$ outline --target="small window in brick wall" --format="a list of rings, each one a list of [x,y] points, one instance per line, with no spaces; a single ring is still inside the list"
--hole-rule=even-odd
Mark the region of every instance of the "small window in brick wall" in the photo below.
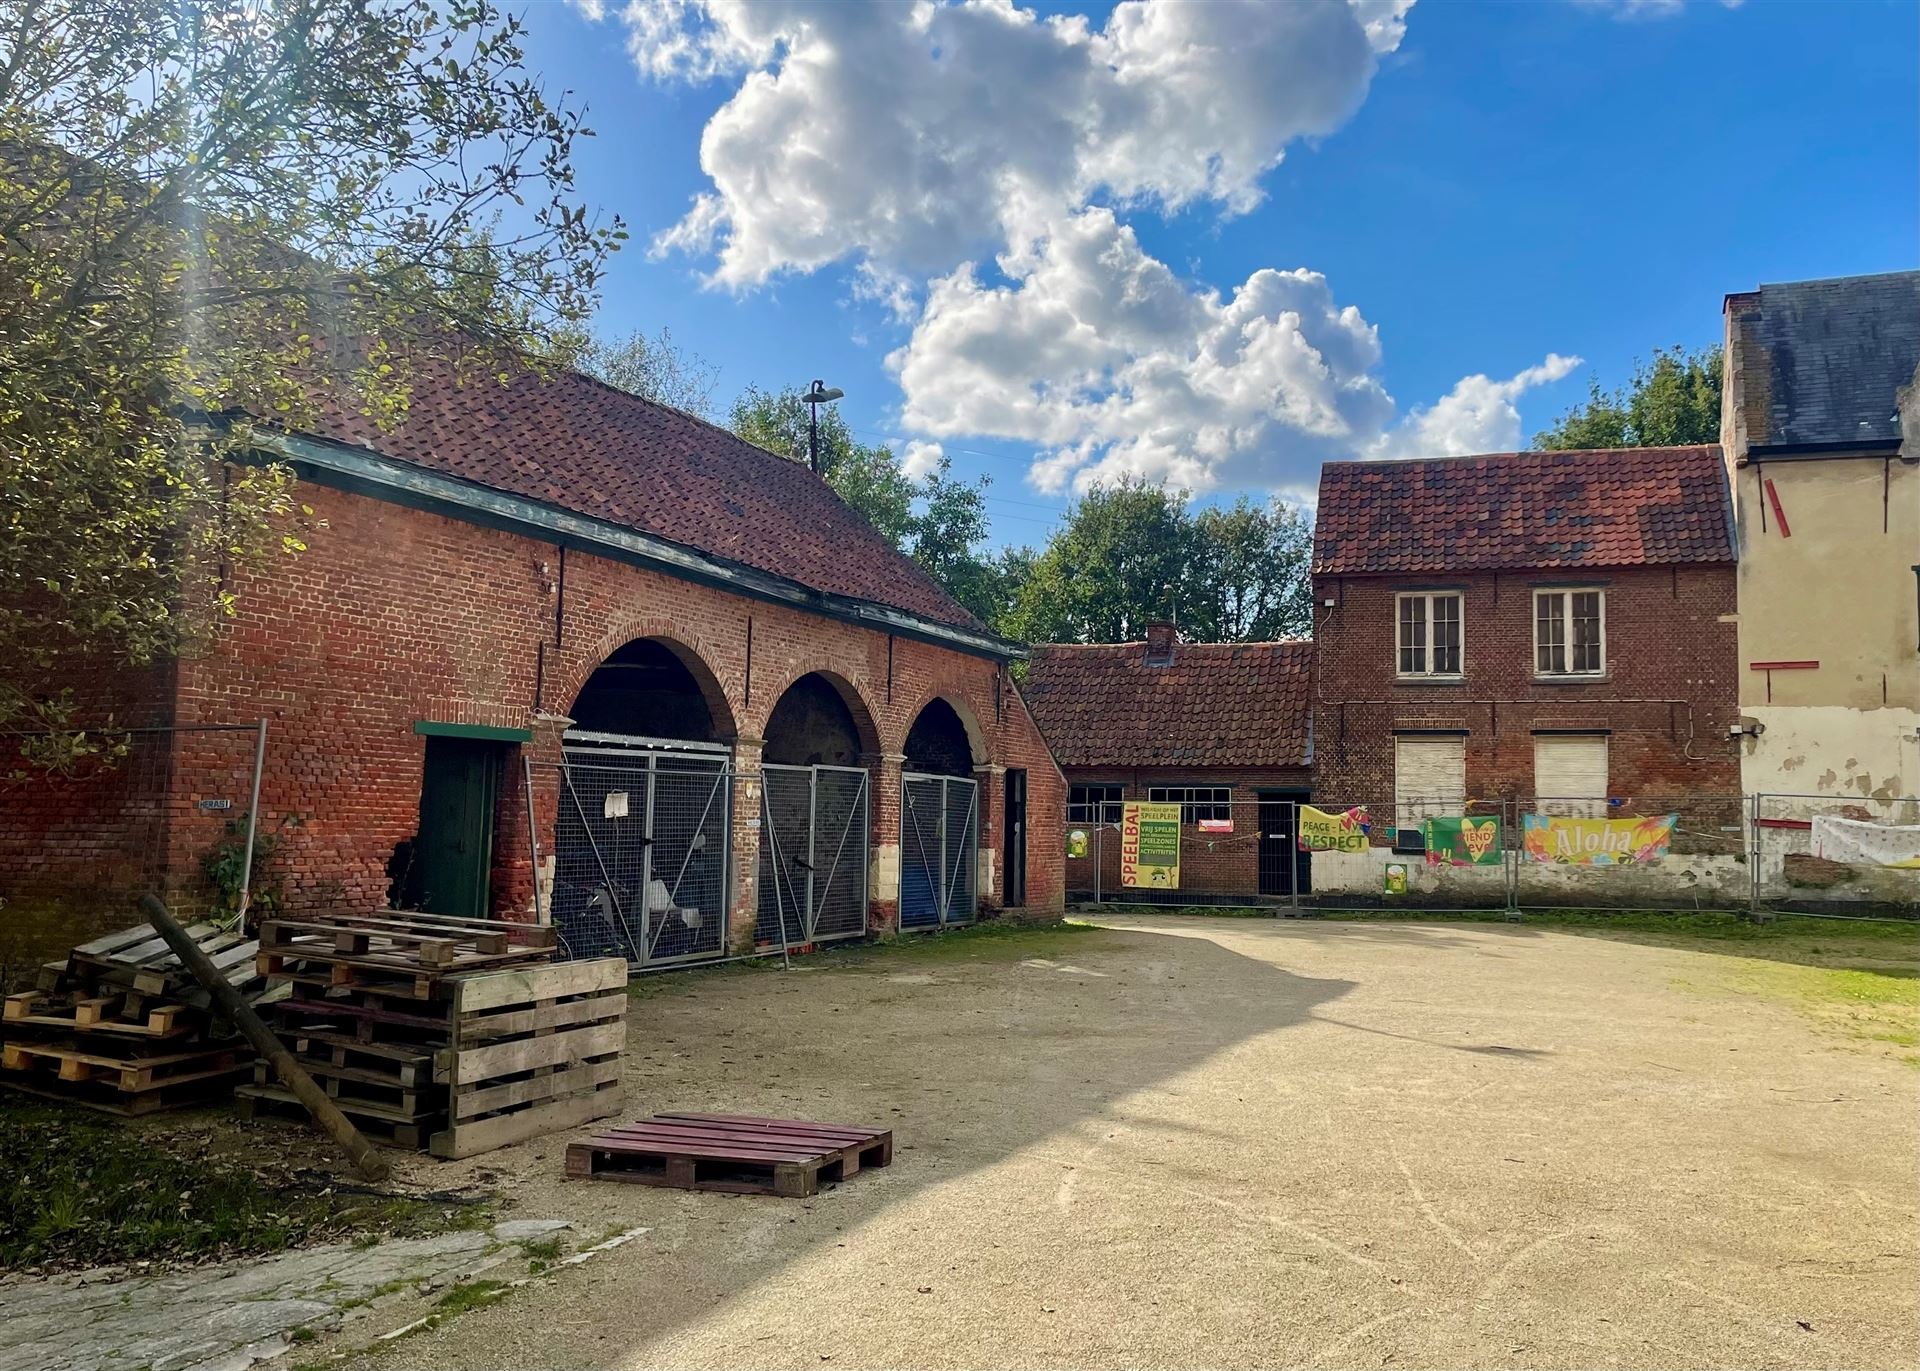
[[[1231,788],[1226,786],[1176,786],[1172,787],[1150,787],[1148,797],[1151,803],[1180,803],[1182,807],[1182,822],[1186,825],[1208,820],[1227,820],[1231,818]]]
[[[1123,787],[1118,784],[1074,784],[1069,787],[1068,822],[1072,824],[1119,824],[1122,818]]]

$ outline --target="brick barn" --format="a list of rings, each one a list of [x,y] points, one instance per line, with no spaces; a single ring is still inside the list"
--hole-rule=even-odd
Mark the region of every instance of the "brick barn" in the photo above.
[[[347,413],[263,442],[295,467],[317,523],[305,553],[235,577],[239,611],[202,654],[144,673],[94,673],[78,682],[83,717],[167,728],[269,719],[261,819],[274,841],[269,873],[287,910],[403,904],[452,914],[552,918],[578,953],[620,949],[642,964],[881,930],[969,921],[980,911],[1061,908],[1064,782],[1008,673],[1019,647],[992,635],[809,471],[697,419],[569,373],[468,385],[425,374],[405,423],[386,433]],[[207,896],[202,864],[246,796],[247,750],[201,732],[141,735],[141,766],[0,791],[0,893],[17,909],[58,909],[61,938],[122,922],[134,886],[157,884],[188,905]]]
[[[1034,647],[1024,686],[1031,708],[1068,780],[1067,828],[1089,833],[1089,855],[1066,859],[1066,884],[1074,899],[1122,899],[1119,844],[1113,830],[1126,800],[1181,803],[1181,891],[1190,900],[1281,898],[1311,888],[1309,857],[1295,850],[1292,804],[1310,798],[1313,752],[1310,712],[1310,642],[1194,643],[1180,641],[1172,624],[1155,623],[1143,642],[1089,645],[1053,644]]]
[[[1737,719],[1736,588],[1731,502],[1719,448],[1700,447],[1521,453],[1424,460],[1327,463],[1322,469],[1315,536],[1315,792],[1323,805],[1366,805],[1374,817],[1373,846],[1363,861],[1336,853],[1320,860],[1321,883],[1378,893],[1382,860],[1421,853],[1419,823],[1429,815],[1531,811],[1597,817],[1678,811],[1687,837],[1670,861],[1648,869],[1648,881],[1689,883],[1690,893],[1744,895],[1739,760],[1728,731]]]

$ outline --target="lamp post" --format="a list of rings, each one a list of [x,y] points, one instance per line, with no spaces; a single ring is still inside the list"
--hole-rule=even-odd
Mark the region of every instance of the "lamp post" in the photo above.
[[[801,398],[810,408],[809,431],[809,457],[811,470],[817,474],[820,470],[818,446],[817,414],[819,405],[834,401],[845,396],[842,389],[825,387],[823,380],[815,379],[810,390]]]

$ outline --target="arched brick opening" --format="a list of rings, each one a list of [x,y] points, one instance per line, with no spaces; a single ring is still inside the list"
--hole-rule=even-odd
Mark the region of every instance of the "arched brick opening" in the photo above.
[[[731,742],[737,734],[733,714],[715,674],[693,650],[668,638],[644,637],[631,640],[611,652],[586,679],[567,713],[581,731],[704,742]]]
[[[878,732],[871,713],[855,688],[837,673],[813,671],[796,678],[780,695],[765,725],[763,759],[768,764],[802,766],[857,766],[880,750]]]
[[[977,764],[985,760],[984,748],[977,737],[977,726],[970,727],[966,716],[947,698],[937,695],[923,706],[910,726],[904,743],[905,769],[912,772],[971,778]]]

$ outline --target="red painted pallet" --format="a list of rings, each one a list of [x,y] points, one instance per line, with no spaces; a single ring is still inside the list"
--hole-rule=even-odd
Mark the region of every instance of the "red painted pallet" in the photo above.
[[[891,1164],[892,1131],[803,1121],[703,1113],[669,1113],[637,1121],[568,1146],[565,1171],[569,1178],[604,1180],[697,1190],[802,1197],[816,1193],[821,1181],[845,1181],[862,1170]]]

